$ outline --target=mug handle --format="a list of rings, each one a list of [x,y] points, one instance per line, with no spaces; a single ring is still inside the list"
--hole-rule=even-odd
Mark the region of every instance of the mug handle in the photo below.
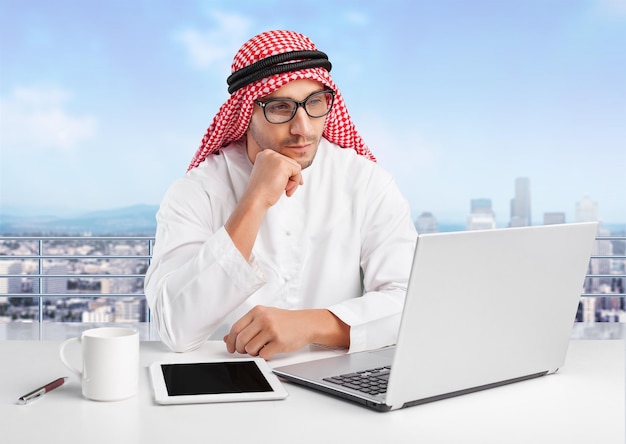
[[[59,351],[60,358],[64,365],[71,371],[82,381],[82,372],[73,366],[68,361],[65,356],[65,350],[66,346],[73,342],[80,342],[80,338],[76,337],[65,340],[62,344]]]

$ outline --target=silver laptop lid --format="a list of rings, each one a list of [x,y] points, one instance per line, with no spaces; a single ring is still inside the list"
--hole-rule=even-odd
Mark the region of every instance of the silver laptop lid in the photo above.
[[[429,234],[421,235],[418,240],[386,401],[394,410],[414,401],[541,373],[556,371],[563,364],[598,225],[594,223],[585,223]]]

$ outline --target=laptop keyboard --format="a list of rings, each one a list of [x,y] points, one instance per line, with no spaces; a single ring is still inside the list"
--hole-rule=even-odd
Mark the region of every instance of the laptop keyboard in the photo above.
[[[387,392],[387,385],[391,367],[390,366],[386,366],[373,369],[351,373],[325,378],[322,380],[360,391],[366,394],[375,395]]]

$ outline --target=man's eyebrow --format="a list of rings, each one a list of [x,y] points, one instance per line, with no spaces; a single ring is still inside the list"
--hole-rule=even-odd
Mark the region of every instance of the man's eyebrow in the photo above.
[[[282,100],[286,99],[293,100],[299,101],[298,100],[291,97],[283,96],[274,96],[274,97],[270,95],[259,98],[258,101],[277,100]],[[325,91],[329,88],[320,88],[322,89],[312,91],[304,98],[306,98],[315,93]]]

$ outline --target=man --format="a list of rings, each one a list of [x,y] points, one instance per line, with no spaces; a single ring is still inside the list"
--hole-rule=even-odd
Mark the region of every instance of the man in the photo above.
[[[236,53],[228,82],[230,96],[209,127],[187,173],[170,187],[157,214],[157,231],[153,259],[146,276],[146,293],[160,337],[172,350],[182,352],[199,347],[208,338],[223,338],[229,352],[245,353],[267,359],[278,353],[291,352],[313,343],[359,350],[381,347],[395,342],[417,235],[406,202],[389,173],[377,165],[374,158],[354,128],[340,93],[329,74],[332,65],[307,37],[291,31],[269,31],[252,38]]]

